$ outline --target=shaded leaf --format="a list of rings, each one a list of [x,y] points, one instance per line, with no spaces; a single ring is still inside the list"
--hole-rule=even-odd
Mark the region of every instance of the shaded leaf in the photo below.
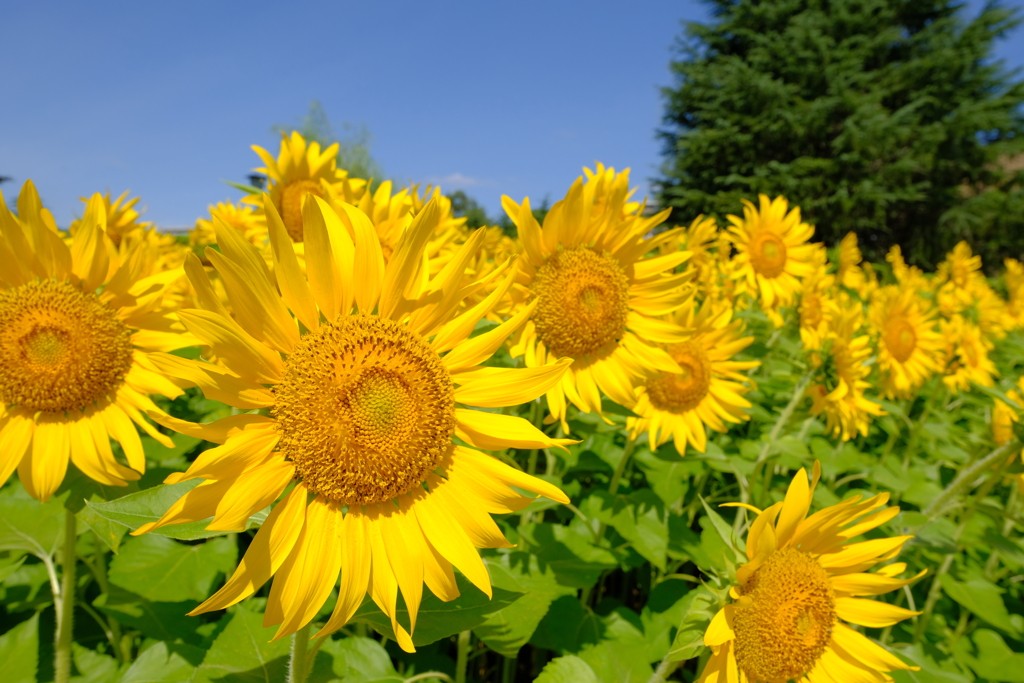
[[[0,660],[3,664],[2,668],[4,683],[35,683],[37,674],[39,641],[38,634],[38,613],[29,619],[19,624],[0,636]]]
[[[599,683],[599,680],[591,667],[582,659],[573,655],[566,655],[552,660],[547,664],[536,679],[534,683]]]
[[[210,595],[218,574],[229,574],[234,568],[237,557],[237,546],[232,538],[220,537],[199,544],[186,545],[165,537],[148,534],[140,537],[130,538],[124,545],[120,554],[112,559],[109,571],[110,582],[154,602],[179,602],[187,600],[203,601]]]

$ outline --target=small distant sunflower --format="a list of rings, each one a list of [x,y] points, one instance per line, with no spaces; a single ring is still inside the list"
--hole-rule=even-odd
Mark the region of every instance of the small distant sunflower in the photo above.
[[[867,362],[872,353],[870,339],[867,334],[858,335],[863,317],[861,307],[841,297],[827,305],[826,314],[828,321],[830,342],[821,372],[822,381],[808,389],[813,401],[811,413],[817,415],[825,413],[828,430],[832,435],[846,441],[859,434],[867,436],[871,418],[886,414],[878,404],[866,398],[864,391],[872,386],[865,379],[870,372]]]
[[[210,219],[201,218],[197,219],[195,227],[189,234],[189,243],[194,246],[216,244],[216,237],[213,223],[217,218],[227,225],[239,231],[245,239],[258,248],[263,249],[268,239],[268,235],[265,217],[259,214],[254,206],[238,205],[231,202],[220,202],[209,206]]]
[[[635,402],[633,381],[651,371],[680,372],[680,368],[659,345],[686,341],[686,331],[659,318],[685,305],[693,271],[675,274],[673,269],[688,259],[691,252],[680,251],[645,259],[646,254],[678,239],[678,230],[669,230],[649,239],[647,235],[669,215],[667,210],[646,218],[637,204],[628,209],[628,171],[617,174],[610,168],[600,174],[578,179],[565,197],[550,209],[541,228],[532,214],[528,198],[520,205],[505,195],[502,199],[504,208],[518,229],[523,251],[522,266],[513,297],[519,310],[533,306],[531,315],[512,343],[512,356],[524,356],[527,367],[538,367],[558,358],[574,359],[571,369],[546,396],[552,420],[560,420],[566,430],[566,399],[584,412],[602,413],[602,394],[623,406]]]
[[[803,347],[810,352],[820,350],[828,335],[829,327],[825,314],[826,307],[833,299],[831,291],[836,277],[827,273],[827,256],[823,248],[817,248],[811,260],[815,268],[801,283],[801,294],[799,306],[799,331]]]
[[[1007,258],[1004,263],[1006,269],[1005,276],[1005,282],[1008,294],[1007,305],[1007,315],[1009,319],[1009,328],[1014,329],[1024,328],[1024,264],[1014,259]]]
[[[860,265],[863,259],[859,246],[856,233],[850,232],[840,241],[836,277],[840,285],[859,293],[865,284],[865,279],[863,271]]]
[[[784,197],[778,197],[772,200],[762,193],[759,197],[760,207],[744,199],[744,216],[727,215],[730,225],[728,229],[738,253],[734,259],[739,267],[736,276],[746,279],[750,288],[758,291],[765,307],[774,308],[791,304],[799,288],[799,280],[814,272],[810,260],[814,247],[807,242],[813,234],[813,227],[801,221],[799,206],[787,213],[788,203]]]
[[[979,327],[962,316],[956,314],[952,319],[940,321],[940,331],[946,346],[946,359],[948,363],[943,381],[952,392],[969,391],[973,382],[986,387],[992,387],[998,372],[988,353],[993,349],[993,343],[984,335]]]
[[[886,537],[857,542],[851,540],[893,519],[899,512],[899,507],[885,507],[890,495],[884,492],[863,501],[860,494],[808,516],[821,469],[816,461],[810,486],[806,471],[801,468],[790,484],[785,499],[762,511],[744,504],[757,515],[745,539],[748,562],[737,569],[737,583],[729,592],[734,601],[721,609],[711,621],[703,641],[713,651],[698,680],[702,683],[777,683],[793,680],[812,683],[891,682],[890,671],[916,669],[844,622],[870,628],[888,627],[919,613],[892,604],[863,598],[895,591],[924,576],[925,570],[908,579],[895,578],[906,570],[905,562],[888,564],[871,573],[869,569],[896,556],[910,536]]]
[[[349,178],[347,171],[337,167],[338,143],[333,144],[322,150],[318,142],[307,142],[299,132],[293,131],[290,135],[282,134],[279,154],[276,158],[265,149],[255,145],[251,148],[259,155],[265,166],[253,170],[266,174],[269,179],[268,193],[293,242],[304,242],[302,212],[303,200],[309,194],[325,199],[330,191],[345,201],[355,203],[367,189],[367,180]],[[250,201],[259,206],[259,197],[252,195],[244,201]]]
[[[998,447],[1005,444],[1014,436],[1014,424],[1020,420],[1020,410],[1011,406],[1000,399],[996,399],[993,408],[991,424],[994,444]],[[1006,392],[1006,397],[1015,402],[1020,406],[1024,406],[1024,375],[1018,379],[1015,388]],[[1024,491],[1024,474],[1019,474],[1015,476],[1019,490]],[[1021,451],[1020,456],[1024,461],[1024,451]],[[1018,454],[1014,454],[1011,459],[1016,458]]]
[[[931,285],[920,269],[914,266],[907,265],[903,258],[900,245],[893,245],[887,254],[886,259],[890,264],[894,276],[899,284],[904,288],[920,292],[923,291],[929,291],[932,289]]]
[[[141,213],[134,208],[140,200],[139,196],[128,200],[129,191],[125,191],[113,201],[109,192],[100,195],[105,210],[107,222],[106,234],[115,247],[119,247],[125,237],[152,228],[152,223],[139,221]],[[75,220],[70,224],[69,231],[72,236],[77,232],[82,220]],[[86,204],[90,203],[91,198],[81,197],[81,201]]]
[[[706,301],[698,310],[694,304],[685,308],[672,319],[689,333],[689,339],[667,346],[666,350],[683,372],[677,373],[660,371],[646,378],[637,389],[637,402],[629,407],[640,417],[628,419],[627,427],[635,438],[647,430],[652,449],[672,438],[679,455],[685,455],[687,443],[703,454],[706,447],[706,426],[718,432],[727,432],[729,422],[734,424],[751,419],[744,409],[752,405],[742,396],[750,390],[749,378],[741,372],[759,366],[758,361],[736,361],[731,359],[753,342],[753,337],[742,337],[742,321],[732,319],[733,312],[730,306]]]
[[[568,367],[565,362],[529,369],[481,367],[532,311],[532,306],[492,330],[469,339],[477,323],[504,294],[514,278],[514,266],[499,273],[505,283],[490,298],[463,312],[459,309],[462,273],[453,267],[432,278],[424,277],[424,249],[442,216],[437,202],[428,203],[404,232],[387,264],[373,223],[356,207],[342,204],[340,215],[318,196],[306,199],[303,212],[307,272],[301,272],[286,230],[269,197],[264,196],[277,288],[261,256],[238,232],[216,223],[218,250],[207,252],[224,281],[235,316],[230,316],[212,295],[203,269],[188,271],[202,308],[178,313],[184,324],[212,349],[221,365],[164,354],[156,362],[170,374],[200,387],[207,396],[244,410],[263,409],[264,414],[236,415],[204,426],[160,416],[167,427],[223,445],[203,453],[185,472],[170,476],[167,482],[203,479],[156,522],[138,528],[136,535],[166,525],[212,518],[209,530],[242,530],[251,515],[278,500],[232,576],[220,590],[191,613],[197,614],[233,606],[274,576],[266,607],[265,625],[280,624],[276,638],[291,634],[309,622],[339,585],[334,612],[317,637],[339,630],[353,615],[367,593],[389,617],[399,646],[410,652],[424,583],[444,602],[459,596],[453,565],[486,595],[492,593],[488,572],[475,548],[511,547],[489,514],[519,511],[533,500],[518,491],[530,491],[568,504],[562,491],[475,449],[549,448],[574,442],[549,438],[523,418],[471,409],[515,405],[533,400],[557,383]],[[409,622],[398,623],[397,593],[402,592]]]
[[[917,291],[889,285],[875,292],[870,302],[870,322],[879,339],[878,348],[878,359],[881,372],[881,387],[887,399],[908,399],[930,377],[941,369],[943,341],[936,327],[935,314]]]
[[[160,305],[162,290],[176,274],[146,270],[147,258],[140,248],[121,259],[106,232],[105,200],[98,194],[91,198],[73,236],[66,243],[59,234],[50,212],[43,208],[31,180],[23,186],[17,204],[17,218],[7,208],[0,194],[0,485],[17,469],[25,490],[43,502],[60,486],[70,461],[92,479],[106,485],[121,486],[140,477],[146,462],[135,424],[169,448],[174,445],[142,416],[142,412],[163,415],[147,395],[179,396],[181,389],[157,372],[151,360],[153,351],[169,351],[196,343]],[[111,449],[110,438],[120,443],[129,467],[118,462]]]
[[[661,250],[662,255],[677,249],[689,251],[693,254],[685,266],[695,272],[694,281],[698,289],[698,296],[703,299],[713,296],[718,285],[717,255],[712,251],[718,243],[719,233],[716,219],[699,214],[690,224],[680,236],[678,243],[664,245]],[[727,247],[731,251],[731,244]]]

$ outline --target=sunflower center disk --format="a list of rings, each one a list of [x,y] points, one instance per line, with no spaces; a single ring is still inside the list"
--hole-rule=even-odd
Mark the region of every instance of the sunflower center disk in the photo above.
[[[323,198],[323,194],[320,183],[309,179],[290,182],[283,187],[281,203],[281,214],[282,220],[289,234],[294,242],[303,242],[302,202],[308,193]]]
[[[373,504],[390,500],[418,486],[439,464],[455,430],[453,382],[437,354],[420,338],[393,321],[370,316],[343,317],[304,337],[288,360],[284,381],[275,387],[276,402],[273,410],[281,431],[280,451],[292,461],[309,490],[349,506]]]
[[[0,402],[34,411],[59,412],[78,410],[107,396],[117,388],[132,365],[133,358],[132,333],[117,317],[115,311],[91,294],[85,293],[65,282],[46,280],[26,284],[0,292]]]
[[[669,353],[682,369],[682,374],[662,373],[647,381],[647,392],[652,404],[658,409],[675,412],[685,412],[697,407],[708,393],[711,381],[711,363],[706,353],[695,342],[689,341],[675,345],[669,349]]]
[[[769,279],[777,278],[784,272],[787,258],[787,249],[785,244],[779,236],[766,230],[755,236],[751,241],[749,253],[752,267],[759,274]]]
[[[916,346],[917,337],[914,328],[907,319],[899,318],[889,322],[884,333],[884,339],[887,348],[894,358],[901,363],[905,363],[911,356]]]
[[[752,576],[740,592],[752,600],[746,607],[737,605],[733,626],[735,634],[735,654],[738,665],[752,682],[783,683],[792,679],[800,679],[812,669],[827,647],[836,618],[834,595],[826,571],[808,554],[789,547],[775,552]]]
[[[598,351],[620,340],[624,332],[629,308],[629,279],[616,260],[608,254],[584,246],[558,250],[538,271],[533,284],[533,292],[539,299],[533,318],[539,338],[553,354],[559,357],[579,358]]]

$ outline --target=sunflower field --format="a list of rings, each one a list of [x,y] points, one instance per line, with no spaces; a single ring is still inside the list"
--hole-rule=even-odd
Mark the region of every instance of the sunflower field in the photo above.
[[[783,197],[752,197],[722,224],[702,215],[679,227],[632,196],[627,173],[596,165],[539,220],[528,199],[502,198],[516,237],[495,226],[469,230],[438,188],[369,183],[336,167],[336,151],[291,133],[275,154],[254,146],[270,184],[237,203],[217,203],[186,238],[175,238],[142,221],[129,194],[86,198],[82,218],[60,229],[29,181],[10,205],[0,199],[0,663],[5,682],[574,683],[660,682],[833,683],[1024,681],[1024,545],[1020,537],[1024,480],[1024,266],[1011,258],[990,278],[964,242],[932,273],[907,264],[896,246],[882,263],[863,262],[854,233],[833,246],[812,242],[814,230]]]

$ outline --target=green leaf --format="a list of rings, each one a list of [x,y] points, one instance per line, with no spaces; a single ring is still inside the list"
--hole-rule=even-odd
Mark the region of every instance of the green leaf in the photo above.
[[[291,638],[283,638],[270,643],[277,630],[277,626],[262,628],[263,615],[250,611],[244,607],[236,606],[228,624],[216,638],[193,676],[191,683],[224,683],[228,681],[235,683],[279,683],[286,679],[288,658]]]
[[[637,615],[626,608],[620,608],[602,619],[603,629],[601,642],[584,647],[577,655],[589,664],[600,680],[619,683],[647,683],[653,672],[647,660],[648,644],[643,633],[631,622]]]
[[[247,194],[258,195],[265,191],[265,190],[252,185],[248,185],[227,180],[222,180],[222,182]]]
[[[1024,683],[1024,654],[1015,653],[996,632],[986,629],[979,629],[972,636],[975,651],[971,653],[967,638],[961,638],[954,649],[956,658],[970,667],[979,677],[1004,683]]]
[[[415,645],[422,646],[463,631],[472,629],[482,624],[488,615],[498,611],[517,600],[523,593],[494,586],[491,600],[460,574],[456,574],[456,579],[461,596],[450,602],[443,602],[429,591],[425,591],[418,615],[417,626],[412,638]],[[395,639],[390,620],[367,596],[351,620],[367,623],[384,636]],[[400,600],[397,610],[398,621],[408,628],[408,612]]]
[[[76,513],[77,519],[88,529],[93,532],[100,541],[116,554],[124,537],[128,530],[125,526],[111,521],[101,515],[94,509],[86,505]]]
[[[625,496],[613,496],[605,491],[597,491],[581,503],[581,510],[586,514],[594,517],[615,529],[642,556],[660,569],[664,570],[669,537],[667,514],[663,501],[650,489],[642,489]]]
[[[618,558],[608,550],[594,545],[592,541],[592,530],[575,517],[569,526],[543,523],[521,525],[518,529],[523,549],[534,554],[554,571],[559,584],[576,588],[586,588],[594,585],[603,572],[618,566]]]
[[[82,646],[77,643],[73,643],[72,648],[74,666],[80,674],[71,680],[75,683],[120,683],[120,666],[116,659],[108,655],[104,655]]]
[[[707,503],[702,496],[700,500],[705,511],[706,517],[710,522],[711,526],[723,543],[726,548],[731,551],[732,555],[729,559],[734,562],[745,562],[744,549],[743,543],[735,537],[732,526],[727,522],[712,508]]]
[[[611,414],[627,417],[639,418],[639,416],[629,409],[618,404],[606,397],[602,397],[601,404],[602,413]]]
[[[1004,403],[1008,406],[1017,411],[1024,411],[1024,407],[1017,402],[1007,396],[1005,392],[1001,391],[998,387],[988,387],[972,381],[972,389]]]
[[[219,574],[228,574],[234,569],[237,558],[237,547],[233,538],[221,537],[200,544],[186,545],[165,537],[148,534],[127,540],[118,556],[112,559],[109,572],[110,582],[154,602],[179,602],[189,600],[203,601],[211,594],[215,580]]]
[[[530,640],[532,645],[559,653],[578,653],[585,645],[599,643],[604,631],[604,625],[601,619],[591,611],[584,609],[575,595],[567,595],[553,601],[547,613],[541,621]]]
[[[46,503],[40,503],[28,495],[21,486],[16,485],[0,490],[0,550],[19,550],[28,552],[41,557],[53,555],[63,535],[64,507],[58,500],[52,499]]]
[[[576,589],[558,585],[554,572],[550,567],[543,567],[535,556],[522,552],[502,553],[496,562],[488,562],[493,585],[510,591],[524,593],[521,597],[502,609],[487,616],[483,624],[473,629],[474,633],[494,651],[506,657],[515,657],[520,648],[528,642],[554,600],[562,596],[575,596]]]
[[[600,683],[593,669],[582,659],[573,655],[566,655],[552,660],[547,664],[533,683]]]
[[[102,517],[134,530],[147,523],[156,521],[182,496],[200,483],[199,478],[170,485],[161,485],[122,497],[116,500],[104,503],[87,502],[87,506]],[[190,541],[222,536],[229,532],[205,530],[209,519],[190,523],[161,527],[149,533],[181,540]],[[246,529],[258,527],[266,519],[267,511],[262,511],[250,517]]]
[[[405,679],[398,675],[387,652],[378,641],[363,637],[349,637],[337,640],[330,640],[322,646],[321,651],[329,653],[334,659],[333,673],[345,683],[400,683]],[[317,674],[315,670],[311,678]]]
[[[941,585],[944,592],[965,608],[987,623],[1013,636],[1018,636],[1019,631],[1011,621],[1010,616],[1001,596],[1002,590],[994,584],[980,578],[971,578],[963,582],[956,581],[950,575],[942,575],[941,580]]]
[[[94,607],[114,618],[122,624],[156,640],[174,641],[179,639],[188,644],[199,646],[204,645],[204,639],[196,630],[202,623],[198,618],[185,616],[198,605],[198,601],[176,602],[152,602],[119,586],[112,584],[108,593],[99,595],[93,603]]]
[[[23,555],[22,556],[12,561],[8,559],[0,560],[0,562],[6,562],[10,561],[10,564],[5,564],[4,566],[0,566],[0,582],[5,581],[10,576],[19,570],[27,558],[27,556]]]
[[[204,653],[199,649],[185,645],[158,642],[142,652],[125,673],[118,683],[167,683],[190,680],[197,666],[201,662]]]
[[[3,664],[2,671],[4,683],[35,683],[37,674],[39,641],[38,634],[38,614],[34,614],[31,618],[19,624],[0,636],[0,660]]]
[[[717,601],[715,597],[707,588],[702,587],[689,592],[685,599],[685,611],[679,629],[667,655],[670,661],[684,661],[696,657],[704,647],[703,637],[710,622],[717,610]]]

